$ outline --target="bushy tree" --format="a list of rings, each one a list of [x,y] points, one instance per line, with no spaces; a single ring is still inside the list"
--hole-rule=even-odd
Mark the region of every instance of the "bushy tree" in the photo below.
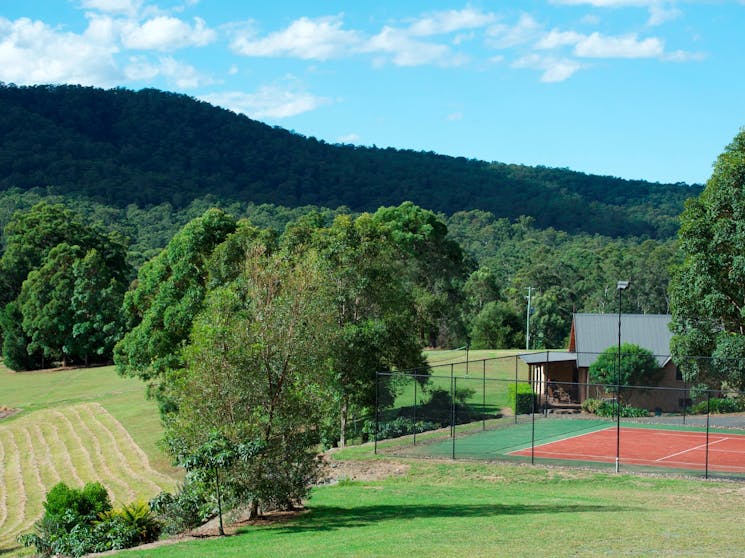
[[[99,361],[110,359],[114,343],[120,338],[122,325],[119,309],[130,271],[126,261],[126,246],[117,235],[104,233],[99,227],[85,224],[80,216],[61,205],[46,204],[42,202],[23,212],[17,212],[5,228],[6,248],[0,260],[0,273],[6,288],[1,296],[11,301],[5,305],[0,323],[4,333],[3,352],[7,364],[18,369],[32,368],[53,360],[61,360],[65,365],[71,358],[89,363],[89,356]]]
[[[618,359],[618,347],[614,346],[606,348],[591,365],[589,369],[590,382],[604,384],[610,392],[615,392],[615,385],[628,386],[655,386],[660,377],[661,370],[657,361],[653,354],[648,350],[635,344],[623,343],[620,348],[621,362],[619,374]]]
[[[717,159],[713,173],[701,195],[688,201],[682,217],[679,235],[680,246],[685,258],[683,264],[675,271],[670,287],[673,339],[671,345],[674,358],[689,382],[718,387],[723,383],[736,388],[745,388],[745,286],[745,166],[745,128],[734,139]]]
[[[384,406],[392,402],[395,395],[391,390],[381,389],[376,392],[376,373],[388,369],[426,368],[422,357],[417,298],[406,266],[415,264],[410,253],[402,261],[401,248],[391,230],[391,224],[368,214],[354,218],[348,215],[338,215],[330,226],[325,226],[321,216],[312,214],[290,226],[282,238],[283,251],[296,256],[309,249],[318,250],[324,289],[335,314],[335,341],[329,352],[330,366],[333,373],[333,396],[338,409],[340,445],[345,445],[347,417],[352,410],[371,410],[376,401]]]
[[[195,321],[189,344],[183,354],[185,369],[176,380],[168,384],[169,394],[177,404],[178,412],[167,418],[167,441],[170,452],[176,457],[198,455],[214,432],[235,445],[260,449],[241,458],[225,460],[223,485],[231,492],[233,501],[250,503],[253,513],[260,508],[289,507],[298,503],[305,497],[318,472],[315,448],[319,440],[319,423],[328,410],[329,376],[328,359],[333,341],[333,307],[325,297],[317,265],[311,255],[292,261],[277,255],[266,255],[259,246],[245,258],[242,272],[232,283],[210,290],[203,310]]]
[[[490,349],[513,348],[524,345],[525,337],[521,330],[522,322],[520,318],[508,303],[491,301],[487,303],[472,322],[470,331],[471,347],[475,349]]]
[[[226,239],[227,235],[235,231],[236,223],[234,218],[217,209],[211,209],[188,223],[158,255],[141,267],[134,288],[127,292],[124,298],[123,309],[128,332],[115,348],[114,359],[120,372],[137,376],[154,384],[156,395],[163,377],[170,371],[178,369],[181,365],[181,350],[187,342],[193,320],[202,308],[209,272],[208,261],[215,247]]]

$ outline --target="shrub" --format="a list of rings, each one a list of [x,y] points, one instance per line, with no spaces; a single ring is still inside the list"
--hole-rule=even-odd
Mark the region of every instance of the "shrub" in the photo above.
[[[588,398],[582,402],[581,407],[585,412],[593,414],[597,414],[598,409],[603,403],[601,399]]]
[[[508,385],[508,392],[509,404],[513,411],[516,415],[523,414],[528,414],[533,412],[535,408],[535,395],[531,386],[526,383],[518,383]]]
[[[745,411],[745,401],[741,398],[712,398],[707,401],[701,401],[688,410],[693,414],[705,414],[708,412],[715,414],[719,414],[741,412]]]
[[[96,526],[101,537],[109,541],[111,549],[122,549],[154,541],[160,534],[162,527],[146,502],[134,502],[116,510],[111,510],[100,515]]]
[[[171,534],[179,533],[200,525],[214,514],[209,490],[204,487],[203,483],[191,479],[187,476],[185,484],[181,486],[175,495],[168,492],[161,492],[149,501],[150,508],[160,523],[164,533]]]
[[[83,489],[70,488],[62,482],[51,489],[44,504],[45,514],[34,525],[34,532],[21,535],[18,539],[23,546],[34,546],[38,555],[45,557],[57,555],[78,557],[84,554],[126,548],[157,539],[160,532],[159,525],[146,505],[138,503],[128,505],[119,510],[112,511],[110,500],[105,488],[99,483],[87,483]]]
[[[427,421],[417,421],[416,423],[411,419],[407,417],[398,417],[391,421],[383,422],[378,423],[378,439],[389,439],[440,428],[440,424]],[[375,434],[375,421],[367,420],[362,430],[371,437]]]
[[[111,509],[111,502],[105,487],[98,482],[88,483],[81,489],[70,488],[64,483],[60,482],[50,490],[43,505],[46,513],[51,518],[61,519],[64,515],[70,523],[90,522],[94,520],[98,515]]]
[[[598,416],[606,418],[611,418],[617,416],[617,403],[614,401],[602,401],[594,413]],[[621,403],[620,412],[620,416],[626,418],[637,418],[649,416],[649,412],[646,409],[636,408]]]

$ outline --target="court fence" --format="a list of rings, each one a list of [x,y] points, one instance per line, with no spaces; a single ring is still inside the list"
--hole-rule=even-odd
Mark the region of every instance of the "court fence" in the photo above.
[[[417,457],[503,461],[594,468],[621,472],[648,472],[745,479],[745,393],[686,382],[684,373],[666,357],[656,357],[663,368],[654,374],[655,385],[626,385],[621,381],[609,384],[590,382],[590,374],[569,359],[569,353],[546,353],[447,363],[423,369],[378,373],[376,384],[377,403],[371,436],[377,453]]]

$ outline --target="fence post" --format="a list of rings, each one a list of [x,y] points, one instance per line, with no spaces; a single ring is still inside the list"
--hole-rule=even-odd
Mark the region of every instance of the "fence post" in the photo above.
[[[514,357],[515,364],[514,369],[515,367],[515,392],[514,417],[514,423],[517,424],[518,422],[518,407],[517,403],[518,397],[518,357],[516,354]]]
[[[454,424],[452,417],[454,414],[455,395],[454,384],[454,366],[451,362],[450,366],[450,370],[451,374],[450,373],[451,384],[450,389],[451,393],[451,407],[453,407],[451,410],[451,437],[454,437],[455,433],[455,429]]]
[[[451,456],[454,461],[455,457],[455,432],[456,410],[455,399],[454,395],[457,385],[457,378],[454,378],[453,385],[452,413],[452,417],[451,421],[453,426],[452,445],[452,456]]]
[[[483,373],[482,371],[483,376],[482,397],[482,430],[485,430],[486,402],[486,359],[482,360],[483,369]]]
[[[374,443],[374,454],[377,455],[377,446],[379,426],[379,393],[380,373],[376,373],[376,378],[375,401],[375,420]]]
[[[707,408],[706,431],[706,442],[705,465],[705,479],[708,479],[709,463],[709,440],[710,418],[710,407],[711,391],[707,391]]]
[[[532,426],[531,437],[531,464],[534,465],[535,463],[534,459],[535,447],[535,405],[536,399],[534,394],[531,399],[532,403],[531,408]],[[517,407],[517,390],[516,393],[516,402],[515,406]]]
[[[413,418],[413,445],[416,446],[416,428],[417,406],[417,379],[415,374],[414,379],[414,395]]]

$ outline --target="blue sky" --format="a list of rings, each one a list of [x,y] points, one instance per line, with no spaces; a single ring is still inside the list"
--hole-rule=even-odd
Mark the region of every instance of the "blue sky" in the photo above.
[[[151,87],[184,93],[276,125],[331,142],[415,149],[493,161],[562,167],[586,172],[664,182],[705,182],[717,156],[745,123],[745,1],[619,0],[472,1],[295,2],[291,1],[235,2],[216,0],[0,0],[0,81],[19,84],[68,83],[137,89]]]

